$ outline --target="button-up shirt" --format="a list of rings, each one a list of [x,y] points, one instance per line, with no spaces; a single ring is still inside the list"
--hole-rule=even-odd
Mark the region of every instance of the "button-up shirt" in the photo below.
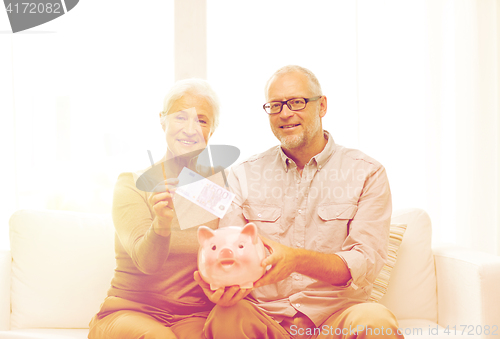
[[[299,311],[307,315],[318,327],[334,312],[354,304],[367,301],[371,293],[373,283],[386,261],[390,222],[392,209],[390,188],[384,167],[374,159],[357,150],[336,145],[328,132],[324,130],[324,136],[328,141],[323,151],[310,159],[300,174],[294,161],[285,155],[280,146],[274,147],[263,153],[254,156],[232,168],[228,178],[230,188],[236,196],[226,216],[221,220],[220,227],[232,225],[242,226],[249,222],[256,224],[261,235],[289,247],[336,254],[345,262],[353,278],[344,286],[337,286],[295,272],[282,281],[255,289],[251,294],[251,299],[269,315],[280,321],[285,317],[292,317]]]

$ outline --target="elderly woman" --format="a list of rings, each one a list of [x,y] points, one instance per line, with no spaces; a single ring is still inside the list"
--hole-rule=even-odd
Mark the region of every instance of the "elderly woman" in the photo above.
[[[202,330],[205,320],[213,306],[193,278],[193,273],[196,269],[198,245],[195,227],[184,230],[179,229],[179,217],[174,210],[173,199],[177,177],[183,168],[187,167],[205,176],[197,162],[197,154],[201,152],[218,124],[219,108],[217,97],[206,81],[198,79],[190,79],[177,82],[165,97],[163,110],[160,114],[160,121],[166,135],[168,149],[162,163],[164,178],[159,186],[163,188],[163,192],[143,192],[136,187],[136,176],[132,173],[121,173],[115,187],[112,212],[114,225],[116,229],[115,248],[117,264],[108,294],[99,311],[90,322],[89,338],[145,339],[154,338],[203,338]],[[217,219],[205,224],[212,228],[217,228]]]

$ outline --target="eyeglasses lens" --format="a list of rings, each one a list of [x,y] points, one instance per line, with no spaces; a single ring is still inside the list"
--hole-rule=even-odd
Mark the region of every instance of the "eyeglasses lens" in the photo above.
[[[292,110],[299,110],[305,108],[306,103],[304,99],[298,98],[296,99],[292,99],[287,101],[287,103],[288,107]]]
[[[299,110],[300,110],[306,107],[306,102],[304,99],[300,98],[294,98],[296,99],[291,99],[286,102],[287,105],[289,109],[294,111]],[[280,113],[281,112],[283,103],[281,102],[270,102],[265,105],[264,108],[265,109],[267,113],[272,114]]]

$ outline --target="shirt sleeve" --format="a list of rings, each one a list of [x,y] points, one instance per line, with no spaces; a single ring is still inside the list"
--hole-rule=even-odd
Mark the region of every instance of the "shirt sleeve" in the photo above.
[[[134,179],[132,173],[122,173],[118,178],[114,191],[112,212],[112,216],[117,235],[121,243],[137,268],[142,272],[146,274],[153,274],[159,271],[169,254],[170,248],[170,236],[166,237],[160,236],[155,232],[153,227],[154,215],[151,211],[148,205],[147,198],[150,193],[146,193],[138,190],[135,185]]]
[[[350,284],[353,288],[371,286],[387,260],[387,249],[389,237],[390,221],[392,210],[391,194],[386,172],[384,167],[380,166],[379,168],[371,172],[365,180],[361,194],[358,203],[358,209],[349,226],[349,233],[342,245],[342,250],[336,253],[345,262],[349,269],[352,277]]]

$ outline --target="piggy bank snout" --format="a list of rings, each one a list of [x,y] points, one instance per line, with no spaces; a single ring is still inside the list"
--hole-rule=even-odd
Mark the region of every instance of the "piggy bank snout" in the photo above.
[[[214,231],[206,227],[201,226],[198,230],[198,235],[200,246],[198,257],[198,268],[203,280],[210,284],[210,289],[213,291],[221,287],[237,285],[241,288],[252,288],[254,282],[260,278],[265,272],[265,267],[260,266],[265,254],[265,249],[262,242],[258,237],[257,228],[254,224],[250,223],[244,227],[230,226],[221,228]]]
[[[234,258],[234,254],[231,249],[227,248],[225,248],[221,250],[219,254],[219,259],[232,259]]]

